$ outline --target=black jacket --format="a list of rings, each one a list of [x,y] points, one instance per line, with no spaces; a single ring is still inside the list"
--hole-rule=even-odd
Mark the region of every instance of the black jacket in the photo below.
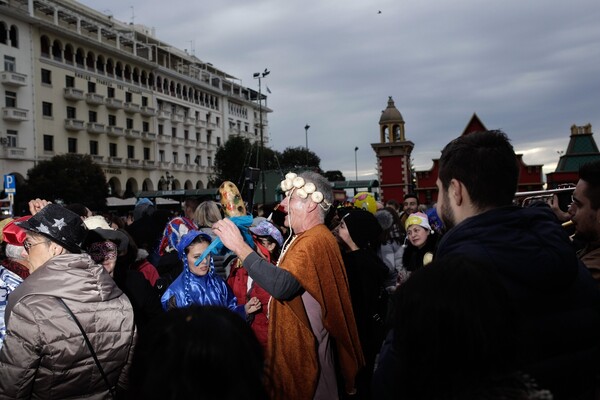
[[[600,364],[600,293],[589,272],[577,258],[568,237],[550,210],[545,208],[502,207],[467,219],[447,232],[438,245],[436,259],[450,255],[462,255],[494,265],[521,314],[520,332],[523,360],[523,370],[534,377],[542,387],[550,389],[557,399],[565,398],[574,399],[593,387],[593,378]]]

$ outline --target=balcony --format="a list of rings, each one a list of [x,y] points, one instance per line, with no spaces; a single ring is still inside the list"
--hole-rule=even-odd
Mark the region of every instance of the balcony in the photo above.
[[[87,93],[86,96],[86,103],[90,105],[100,105],[104,104],[104,96],[100,95],[96,93]]]
[[[185,139],[184,142],[184,146],[188,148],[193,148],[195,146],[195,142],[194,141],[189,139]]]
[[[229,136],[242,136],[243,138],[242,131],[240,129],[236,128],[229,128],[228,133]]]
[[[147,169],[155,169],[155,162],[152,160],[143,160],[143,166]]]
[[[141,114],[148,117],[151,117],[156,115],[156,111],[154,108],[145,106],[142,106],[140,109]]]
[[[176,113],[172,113],[171,116],[171,121],[177,123],[182,123],[184,119],[184,116],[181,114]]]
[[[184,141],[184,139],[176,137],[174,137],[172,141],[173,145],[179,146],[183,145]]]
[[[87,122],[87,132],[91,134],[101,134],[106,133],[106,128],[104,124],[101,124],[93,122],[89,122],[88,124]]]
[[[127,159],[126,162],[127,165],[133,167],[140,167],[141,165],[140,160],[138,159]]]
[[[120,137],[124,136],[124,129],[120,127],[112,126],[108,126],[107,128],[106,126],[106,131],[108,135],[108,136],[115,137]]]
[[[197,169],[197,165],[193,164],[187,164],[185,167],[186,170],[192,172],[196,171]]]
[[[136,139],[141,138],[141,133],[139,130],[129,129],[125,129],[125,136],[128,138],[132,139]]]
[[[141,107],[137,104],[132,103],[128,102],[126,102],[123,104],[125,112],[129,113],[133,113],[140,112]]]
[[[101,163],[103,162],[104,158],[103,156],[99,155],[91,155],[92,158],[94,162]]]
[[[196,123],[196,119],[194,118],[188,117],[184,117],[184,122],[183,120],[184,125],[189,126],[194,126]]]
[[[206,126],[206,121],[198,120],[196,120],[196,128],[206,128],[207,124]]]
[[[84,129],[85,129],[85,125],[84,121],[80,120],[70,119],[65,119],[65,124],[64,126],[66,130],[71,131],[80,131]]]
[[[106,98],[105,101],[105,106],[110,109],[119,109],[123,108],[123,102],[124,101],[113,98]]]
[[[180,171],[184,169],[184,164],[180,163],[173,163],[172,165],[172,169],[178,171]]]
[[[123,159],[124,158],[115,156],[111,156],[107,159],[109,159],[109,163],[112,165],[122,165],[123,163]]]
[[[158,143],[171,143],[172,139],[172,137],[171,136],[159,135],[158,136]]]
[[[25,148],[13,147],[1,147],[1,153],[3,157],[11,159],[25,159],[26,154],[26,150]]]
[[[3,110],[3,119],[6,121],[12,121],[19,122],[28,120],[28,115],[29,111],[25,109],[22,109],[14,107],[4,107]]]
[[[164,120],[169,119],[171,115],[170,111],[160,110],[159,109],[157,116],[158,119],[160,120]]]
[[[156,139],[156,135],[155,133],[147,132],[142,132],[142,140],[148,142],[154,141]]]
[[[85,97],[83,90],[81,90],[70,87],[71,88],[64,88],[64,91],[63,96],[66,100],[70,100],[79,101],[84,99]]]
[[[25,86],[27,83],[27,75],[15,72],[7,71],[3,71],[0,75],[0,82],[5,86],[14,87]]]
[[[159,168],[165,169],[170,168],[171,168],[171,162],[161,161],[157,164],[159,164]]]

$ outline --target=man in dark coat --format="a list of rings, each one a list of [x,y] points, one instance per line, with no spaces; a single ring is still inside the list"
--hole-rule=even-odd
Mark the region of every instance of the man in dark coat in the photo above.
[[[511,205],[517,186],[519,169],[514,151],[506,135],[498,131],[487,131],[461,136],[448,144],[442,152],[437,184],[439,191],[437,210],[448,230],[439,244],[436,256],[463,255],[475,260],[491,262],[521,313],[519,335],[522,348],[522,370],[535,378],[540,386],[552,390],[555,399],[589,399],[594,389],[594,381],[600,362],[600,294],[589,272],[577,258],[568,237],[549,208],[522,208]]]

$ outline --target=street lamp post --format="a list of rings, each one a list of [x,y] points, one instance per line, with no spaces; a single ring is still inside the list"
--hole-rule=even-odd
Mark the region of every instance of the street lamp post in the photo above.
[[[260,165],[262,185],[262,203],[265,204],[266,194],[266,188],[264,172],[264,147],[263,124],[262,99],[261,84],[261,79],[265,77],[271,73],[266,67],[262,73],[258,72],[253,74],[253,78],[258,79],[259,85],[259,113],[260,135]]]
[[[310,127],[310,125],[306,124],[304,128],[305,130],[305,139],[306,143],[305,147],[306,153],[306,165],[308,168],[308,130]]]
[[[359,147],[355,147],[354,152],[355,150],[355,181],[359,180],[357,178],[357,152],[359,149]]]

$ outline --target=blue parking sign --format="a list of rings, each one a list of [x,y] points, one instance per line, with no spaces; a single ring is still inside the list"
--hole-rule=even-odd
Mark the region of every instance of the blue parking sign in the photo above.
[[[4,189],[5,193],[16,193],[16,183],[15,176],[10,174],[6,174],[5,176],[4,174]]]

